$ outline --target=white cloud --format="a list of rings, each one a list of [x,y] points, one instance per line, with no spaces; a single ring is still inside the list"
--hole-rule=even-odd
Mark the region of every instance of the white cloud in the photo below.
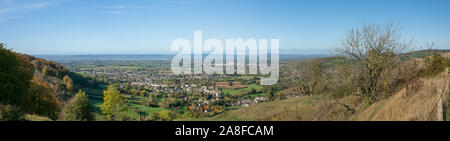
[[[151,9],[155,7],[145,6],[135,6],[119,5],[116,5],[112,6],[107,6],[102,8],[117,9]]]
[[[130,14],[141,14],[139,12],[135,12],[125,11],[115,10],[111,10],[113,11],[102,11],[97,13],[104,14],[110,14],[115,15]]]
[[[8,13],[17,12],[25,11],[36,10],[41,9],[46,7],[51,4],[48,2],[43,2],[41,3],[36,3],[24,5],[8,7],[4,8],[0,8],[0,16]]]
[[[104,11],[99,13],[106,14],[116,14],[114,15],[123,14],[127,14],[127,12],[119,11]]]
[[[89,7],[90,9],[94,9],[102,11],[97,13],[106,14],[113,14],[117,15],[122,14],[140,14],[143,10],[154,9],[155,9],[155,7],[149,6],[141,6],[123,5],[113,5],[109,6],[93,7]]]

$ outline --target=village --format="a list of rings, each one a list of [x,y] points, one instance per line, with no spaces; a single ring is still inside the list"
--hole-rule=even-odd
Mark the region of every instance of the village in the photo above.
[[[175,75],[170,69],[166,62],[162,61],[157,63],[150,61],[151,65],[136,61],[128,63],[118,63],[114,66],[95,65],[95,67],[91,67],[92,65],[82,65],[92,63],[101,63],[101,61],[89,62],[84,61],[73,65],[78,67],[71,70],[78,70],[79,73],[98,82],[103,82],[103,85],[113,84],[118,86],[121,92],[127,96],[129,100],[135,104],[150,106],[155,106],[173,109],[180,109],[204,113],[219,113],[224,111],[231,107],[247,107],[257,103],[263,102],[269,100],[262,92],[262,86],[257,85],[257,78],[249,76],[231,75],[192,74]]]

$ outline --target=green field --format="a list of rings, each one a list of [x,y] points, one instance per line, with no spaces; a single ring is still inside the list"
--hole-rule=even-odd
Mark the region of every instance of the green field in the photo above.
[[[89,101],[91,108],[95,111],[93,112],[98,113],[100,114],[101,112],[100,107],[103,103],[103,100],[91,98],[90,97]]]
[[[247,86],[246,88],[232,89],[222,89],[222,93],[224,94],[237,95],[241,95],[245,94],[251,90],[253,88],[255,88],[257,92],[262,90],[263,86],[258,85],[254,84],[249,84],[251,85],[245,85]]]
[[[133,119],[134,120],[139,120],[139,110],[144,113],[146,117],[150,115],[151,113],[155,112],[159,112],[165,110],[164,108],[156,107],[150,107],[142,105],[136,104],[132,104],[135,102],[141,102],[139,101],[146,98],[144,97],[138,96],[134,96],[133,98],[125,100],[129,103],[128,108],[127,116]],[[97,116],[102,116],[100,108],[103,103],[103,91],[104,90],[100,89],[84,88],[86,89],[83,89],[89,97],[89,101],[90,105],[93,109]],[[126,97],[130,98],[129,96]]]
[[[138,120],[139,120],[139,111],[143,112],[144,114],[143,116],[147,117],[152,113],[156,112],[160,112],[164,110],[165,110],[165,108],[157,107],[150,107],[142,105],[134,104],[129,104],[129,107],[127,115],[133,119]]]

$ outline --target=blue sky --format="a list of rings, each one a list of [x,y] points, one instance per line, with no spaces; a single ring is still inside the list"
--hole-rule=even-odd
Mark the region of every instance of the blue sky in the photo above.
[[[450,49],[450,1],[446,0],[316,0],[305,1],[297,0],[176,0],[0,0],[0,42],[7,43],[9,48],[19,52],[35,55],[50,54],[140,54],[163,53],[169,52],[172,41],[178,38],[186,38],[192,41],[194,30],[203,30],[203,39],[214,38],[224,40],[228,38],[280,38],[280,52],[294,54],[327,54],[329,49],[337,44],[347,30],[365,23],[375,23],[379,24],[394,23],[399,23],[403,29],[403,39],[415,39],[417,47],[424,46],[428,43],[436,42],[435,48]]]

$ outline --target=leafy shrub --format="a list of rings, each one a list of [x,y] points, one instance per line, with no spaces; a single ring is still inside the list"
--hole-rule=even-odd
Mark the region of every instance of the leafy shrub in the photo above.
[[[158,112],[153,112],[155,113],[151,113],[149,117],[149,120],[154,121],[158,121],[160,119],[159,114]]]
[[[165,110],[163,111],[162,111],[158,113],[155,112],[155,113],[150,114],[150,119],[148,120],[157,121],[171,121],[177,118],[178,114],[169,110]]]
[[[447,63],[447,59],[438,54],[434,54],[430,57],[426,57],[425,59],[426,69],[424,75],[427,76],[435,76],[440,73],[444,71],[448,64]]]
[[[77,121],[89,121],[94,119],[94,115],[93,115],[91,107],[89,105],[89,101],[88,97],[85,93],[80,90],[64,107],[64,108],[62,111],[62,120]]]

